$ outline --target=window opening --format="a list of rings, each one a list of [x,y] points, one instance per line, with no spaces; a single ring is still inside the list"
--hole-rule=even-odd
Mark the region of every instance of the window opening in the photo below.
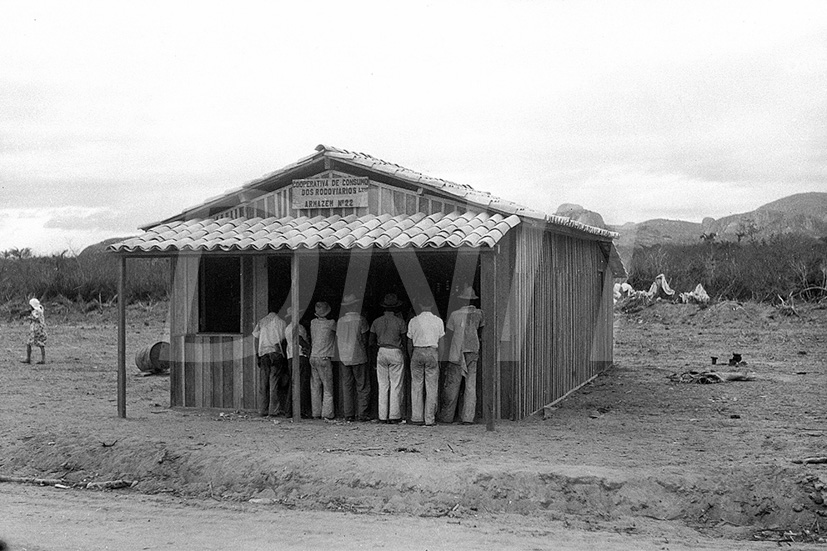
[[[202,256],[200,264],[199,290],[200,300],[199,332],[210,333],[241,333],[241,262],[239,257],[222,257]]]

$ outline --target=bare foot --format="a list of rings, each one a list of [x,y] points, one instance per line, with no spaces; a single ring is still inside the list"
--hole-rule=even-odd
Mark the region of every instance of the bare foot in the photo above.
[[[32,362],[29,360],[21,360],[21,364],[22,363],[30,364]]]
[[[46,360],[42,360],[37,362],[38,365],[47,363],[44,361]]]

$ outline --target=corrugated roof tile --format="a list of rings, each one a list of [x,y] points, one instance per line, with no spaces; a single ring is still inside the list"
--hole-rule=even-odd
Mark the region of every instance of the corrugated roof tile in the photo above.
[[[427,216],[420,214],[411,217],[400,215],[330,217],[273,218],[200,219],[174,224],[164,224],[147,230],[145,234],[124,240],[109,247],[110,251],[139,254],[187,250],[200,251],[217,250],[228,251],[311,248],[346,248],[391,247],[494,246],[506,232],[521,221],[516,215],[505,218],[499,214],[477,213],[454,213],[437,213]]]
[[[455,234],[451,234],[446,240],[446,241],[450,246],[455,248],[461,246],[462,242],[462,236]]]

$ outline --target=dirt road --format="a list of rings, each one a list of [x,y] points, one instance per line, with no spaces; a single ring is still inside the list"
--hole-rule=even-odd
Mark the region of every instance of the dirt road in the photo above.
[[[0,529],[12,551],[89,550],[141,551],[154,549],[217,551],[239,550],[252,551],[324,549],[352,550],[375,549],[404,550],[475,550],[486,549],[580,551],[607,549],[619,551],[740,550],[778,549],[775,543],[737,542],[702,537],[688,529],[654,522],[636,522],[609,532],[573,526],[561,521],[551,522],[519,515],[492,515],[462,519],[440,519],[390,515],[361,515],[342,513],[297,511],[274,505],[225,504],[200,500],[184,500],[161,496],[137,496],[18,486],[4,486]]]

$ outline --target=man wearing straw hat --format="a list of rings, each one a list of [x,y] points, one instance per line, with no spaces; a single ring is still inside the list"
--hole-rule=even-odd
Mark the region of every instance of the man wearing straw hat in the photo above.
[[[467,304],[450,314],[447,324],[447,329],[451,337],[439,418],[440,422],[452,423],[455,416],[460,388],[463,378],[465,385],[461,420],[462,424],[470,424],[474,422],[476,407],[476,379],[480,345],[481,329],[485,324],[484,313],[472,303],[479,298],[468,284],[457,298]]]
[[[380,306],[384,309],[383,315],[373,321],[370,330],[371,345],[378,347],[376,363],[378,386],[378,417],[380,422],[397,423],[401,421],[402,417],[401,405],[402,401],[404,362],[403,350],[407,329],[404,320],[395,313],[402,305],[396,294],[388,293],[384,298]]]
[[[283,352],[282,343],[285,337],[285,323],[276,313],[271,311],[257,323],[251,335],[257,340],[259,375],[259,412],[262,417],[269,415],[274,416],[284,412],[279,397],[280,382],[285,375],[286,363]]]
[[[343,409],[346,420],[351,421],[357,420],[370,421],[370,397],[371,389],[368,370],[368,359],[366,349],[366,343],[369,327],[366,320],[361,314],[361,301],[353,294],[347,294],[340,305],[342,314],[337,322],[336,331],[337,343],[342,370]],[[354,394],[356,399],[354,404]]]
[[[327,318],[331,311],[331,306],[326,302],[320,301],[315,304],[315,318],[311,322],[311,353],[310,357],[311,373],[311,406],[313,419],[323,418],[331,422],[335,417],[333,394],[333,383],[332,360],[334,356],[335,343],[336,321]]]
[[[412,424],[431,426],[435,425],[439,375],[439,347],[441,340],[445,333],[443,321],[437,316],[433,314],[434,305],[431,297],[421,297],[417,302],[419,314],[409,321],[407,335],[413,348],[411,356],[411,399],[412,413],[411,420]]]

